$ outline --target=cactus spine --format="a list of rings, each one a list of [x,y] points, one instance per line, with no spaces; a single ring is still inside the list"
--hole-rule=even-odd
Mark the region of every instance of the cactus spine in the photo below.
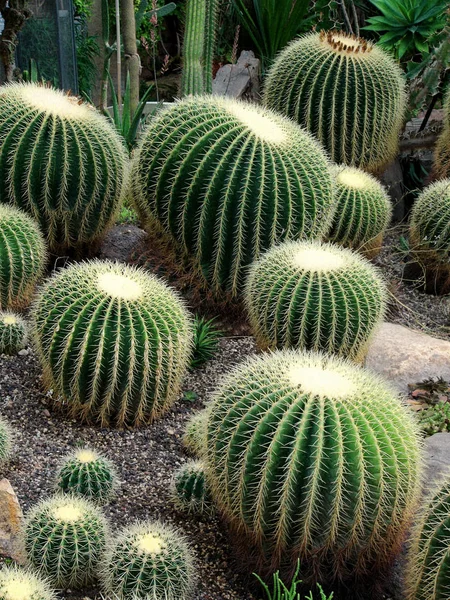
[[[27,324],[20,316],[10,312],[0,312],[0,354],[4,353],[5,354],[14,355],[24,348],[27,342],[28,332]]]
[[[193,590],[194,576],[194,568],[190,549],[180,532],[159,522],[143,522],[124,528],[112,541],[105,555],[102,572],[102,580],[104,591],[120,599],[127,599],[186,600]]]
[[[191,417],[186,424],[185,431],[183,438],[183,444],[188,451],[195,456],[199,457],[203,455],[206,444],[206,429],[208,417],[208,409],[203,409],[197,413],[191,416]]]
[[[404,77],[400,68],[389,55],[366,40],[335,31],[328,32],[308,33],[293,41],[278,55],[267,76],[263,100],[265,105],[292,118],[305,127],[323,143],[334,162],[361,167],[372,172],[379,171],[395,157],[398,149],[398,137],[402,126],[406,102]]]
[[[331,241],[356,250],[360,250],[366,257],[371,258],[377,255],[380,251],[384,234],[392,216],[392,207],[388,194],[382,185],[373,177],[359,169],[345,166],[333,166],[332,171],[335,178],[335,201],[336,205],[334,221],[328,239]]]
[[[272,572],[280,567],[292,573],[299,558],[305,583],[313,575],[325,583],[333,584],[332,579],[356,581],[386,566],[400,547],[420,490],[420,448],[418,427],[410,413],[377,377],[337,357],[286,350],[250,359],[227,376],[212,399],[208,421],[206,461],[213,499],[230,525],[236,545],[245,548],[247,560],[257,555],[257,573]]]
[[[286,242],[270,250],[250,267],[245,296],[245,300],[253,332],[260,346],[274,348],[293,347],[330,352],[359,361],[364,358],[370,338],[383,316],[385,304],[385,286],[375,267],[358,254],[331,244],[322,244],[318,242]]]
[[[16,566],[7,566],[3,565],[0,575],[0,600],[57,600],[57,597],[47,581],[30,570],[26,569],[22,569]]]
[[[36,223],[27,215],[16,208],[0,204],[0,309],[12,309],[24,307],[28,303],[37,282],[43,273],[46,261],[46,252],[44,239]]]
[[[60,394],[70,414],[81,419],[109,423],[137,425],[149,423],[166,411],[176,399],[184,375],[189,365],[192,342],[191,318],[178,295],[162,282],[140,269],[104,261],[92,261],[71,266],[53,276],[41,289],[33,308],[32,319],[38,354],[45,371],[48,384]]]
[[[12,445],[12,435],[11,430],[8,424],[4,419],[0,418],[0,465],[5,462],[8,458],[10,454]]]
[[[35,506],[27,516],[24,528],[24,546],[28,562],[36,569],[47,577],[57,588],[80,588],[92,583],[96,578],[101,558],[105,549],[107,532],[106,522],[101,512],[91,503],[81,498],[62,496],[56,496]]]
[[[189,461],[180,467],[174,474],[171,486],[171,493],[172,499],[176,507],[180,510],[186,512],[200,515],[211,510],[211,502],[208,485],[206,480],[204,463],[200,461]]]
[[[106,503],[112,497],[117,486],[117,477],[115,469],[113,465],[110,461],[93,450],[89,448],[83,448],[71,453],[65,458],[58,471],[56,481],[57,488],[64,493],[69,493],[89,499],[98,504]]]
[[[92,107],[81,103],[78,98],[66,96],[62,92],[32,84],[12,84],[3,87],[0,93],[0,202],[13,204],[31,214],[40,224],[52,251],[57,252],[72,248],[78,248],[99,240],[113,220],[118,209],[126,182],[127,164],[127,153],[119,136],[105,118]]]
[[[450,596],[450,480],[448,476],[437,489],[426,498],[418,520],[411,534],[407,558],[405,579],[407,600],[447,600]]]
[[[332,217],[332,183],[325,156],[319,144],[308,134],[289,120],[269,111],[232,100],[215,97],[197,97],[185,99],[159,114],[151,123],[144,136],[134,163],[133,176],[134,201],[145,226],[151,226],[155,220],[193,257],[205,280],[215,293],[222,293],[226,290],[235,297],[243,288],[246,267],[266,249],[281,240],[319,237],[328,233]]]
[[[450,178],[450,89],[446,95],[443,102],[444,116],[444,128],[437,142],[435,150],[435,161],[433,169],[433,175],[438,178]]]

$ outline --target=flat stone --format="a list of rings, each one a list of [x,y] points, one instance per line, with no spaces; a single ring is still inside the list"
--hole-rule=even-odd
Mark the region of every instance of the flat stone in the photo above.
[[[240,56],[236,64],[226,64],[219,69],[213,82],[212,91],[213,95],[227,96],[238,99],[242,98],[259,101],[259,96],[260,82],[259,78],[260,72],[260,61],[257,59],[252,51],[243,51]]]
[[[15,492],[7,479],[0,480],[0,555],[11,558],[22,565],[25,561],[20,540],[20,532],[23,520],[23,514]]]
[[[446,475],[450,475],[450,433],[438,433],[426,438],[424,443],[425,465],[424,483],[426,489],[431,487]]]
[[[365,363],[366,368],[379,374],[383,377],[400,393],[408,393],[408,384],[419,382],[432,377],[436,378],[441,377],[446,381],[450,381],[450,342],[435,338],[422,332],[413,330],[398,324],[383,323],[371,343]]]

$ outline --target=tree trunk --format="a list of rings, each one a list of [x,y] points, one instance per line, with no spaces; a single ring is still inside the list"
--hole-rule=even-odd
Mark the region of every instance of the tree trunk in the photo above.
[[[0,59],[3,64],[6,82],[12,82],[14,78],[15,58],[15,51],[17,43],[17,35],[27,19],[31,16],[31,12],[26,7],[26,0],[0,0],[0,12],[4,20],[4,29],[0,37]]]
[[[132,115],[139,104],[139,88],[140,66],[140,58],[137,52],[136,33],[136,27],[134,5],[133,0],[121,0],[120,4],[121,8],[120,14],[121,18],[125,65],[126,72],[129,73],[131,98],[130,105]]]

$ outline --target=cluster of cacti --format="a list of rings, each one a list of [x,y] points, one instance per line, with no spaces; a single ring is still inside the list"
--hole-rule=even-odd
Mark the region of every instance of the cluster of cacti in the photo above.
[[[212,81],[214,45],[216,38],[216,23],[219,4],[218,0],[188,0],[186,4],[186,11],[185,30],[183,48],[183,66],[181,84],[182,96],[193,95],[210,94],[212,90]]]
[[[124,528],[112,541],[107,550],[103,566],[102,579],[104,591],[120,599],[186,600],[192,591],[194,580],[194,568],[190,549],[180,532],[159,522],[143,522]]]
[[[83,448],[73,452],[66,457],[58,470],[56,481],[56,485],[60,492],[77,495],[92,500],[98,504],[102,504],[108,501],[113,495],[117,486],[117,475],[114,466],[108,459],[89,448]]]
[[[450,480],[447,475],[446,480],[440,484],[439,488],[427,497],[410,536],[406,567],[405,582],[407,600],[447,600],[450,596]]]
[[[26,305],[32,295],[36,284],[43,272],[46,261],[46,252],[44,239],[35,221],[23,212],[13,207],[0,204],[0,309],[17,308]],[[2,198],[0,194],[0,203]]]
[[[169,408],[177,396],[183,376],[189,365],[192,342],[191,318],[178,295],[160,280],[140,269],[105,261],[92,261],[71,266],[54,275],[41,289],[33,308],[32,317],[38,354],[44,369],[48,385],[61,395],[63,403],[71,415],[86,420],[107,423],[138,425],[151,422]]]
[[[292,574],[296,561],[300,559],[302,580],[306,581],[312,574],[325,583],[332,583],[331,579],[359,578],[385,566],[400,548],[420,491],[421,471],[419,432],[412,415],[389,389],[375,376],[337,357],[285,350],[249,360],[229,374],[215,394],[209,409],[206,452],[207,472],[213,498],[230,526],[234,541],[246,550],[249,561],[256,560],[256,572],[271,573],[280,566]]]
[[[107,533],[106,521],[97,507],[85,499],[66,496],[56,496],[35,506],[27,516],[24,528],[24,546],[28,563],[47,577],[57,588],[78,588],[92,583],[97,577],[100,561],[105,550]]]
[[[370,338],[383,315],[386,295],[385,286],[376,269],[364,258],[350,250],[329,244],[307,241],[303,242],[286,242],[270,250],[250,267],[245,296],[251,327],[259,345],[263,347],[276,348],[294,347],[328,352],[351,358],[357,361],[362,360],[366,352]]]
[[[172,482],[172,498],[175,505],[178,509],[188,513],[201,514],[211,509],[211,500],[209,492],[209,488],[206,480],[204,463],[200,461],[189,461],[183,465],[175,472]]]
[[[380,170],[394,158],[398,149],[398,138],[403,122],[405,107],[405,84],[402,71],[393,59],[380,48],[365,40],[336,31],[326,32],[322,31],[304,35],[290,43],[278,56],[267,75],[263,100],[265,105],[291,117],[315,135],[324,145],[334,162],[357,166],[373,172]]]
[[[444,118],[444,128],[437,142],[435,150],[435,156],[433,170],[433,174],[438,178],[450,178],[450,89],[443,100]]]
[[[195,456],[199,457],[202,456],[206,445],[206,431],[208,416],[208,409],[204,409],[196,413],[187,421],[183,438],[183,444],[188,451]]]
[[[38,222],[48,240],[51,250],[56,252],[93,243],[101,237],[112,222],[119,206],[126,183],[127,167],[127,153],[119,136],[105,118],[92,107],[57,90],[32,84],[12,84],[2,87],[0,94],[0,203],[10,203],[32,215]]]
[[[8,424],[4,419],[0,418],[0,465],[9,457],[11,449],[12,443],[12,435],[11,430]]]
[[[155,220],[178,241],[182,249],[193,258],[204,279],[217,294],[223,289],[236,296],[243,287],[246,267],[264,251],[275,243],[287,239],[315,238],[327,234],[333,215],[332,181],[326,157],[317,141],[295,124],[269,110],[228,99],[215,97],[194,97],[176,103],[153,119],[144,136],[135,160],[132,176],[134,200],[144,226],[154,226]]]
[[[5,354],[13,355],[25,347],[28,335],[28,328],[26,322],[18,315],[11,312],[0,312],[0,354],[4,353]]]
[[[17,566],[7,566],[3,565],[0,571],[0,600],[57,600],[57,596],[50,586],[47,580],[30,570],[20,568]]]
[[[369,258],[376,256],[380,251],[384,234],[392,216],[392,208],[390,199],[385,189],[376,178],[355,167],[337,166],[332,166],[332,172],[335,178],[335,208],[333,225],[328,236],[329,241],[360,251]]]

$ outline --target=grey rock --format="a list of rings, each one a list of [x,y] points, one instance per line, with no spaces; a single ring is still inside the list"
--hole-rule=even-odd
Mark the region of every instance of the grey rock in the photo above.
[[[100,251],[100,258],[123,262],[129,262],[132,254],[143,242],[147,236],[146,232],[134,225],[128,224],[122,224],[114,227],[109,231],[102,243]]]
[[[15,492],[7,479],[0,480],[0,555],[8,557],[23,565],[24,559],[20,538],[20,532],[23,520],[23,514]]]
[[[213,86],[212,91],[214,95],[227,96],[238,99],[244,98],[248,100],[259,101],[260,97],[260,61],[257,59],[252,51],[243,51],[240,56],[236,64],[226,64],[219,69],[213,82]]]
[[[426,438],[424,443],[425,461],[425,470],[424,483],[425,489],[432,487],[436,483],[443,477],[450,474],[450,433],[438,433]]]
[[[433,337],[424,333],[410,329],[401,325],[389,323],[383,323],[372,341],[366,358],[365,365],[368,369],[381,375],[400,393],[408,393],[408,384],[418,382],[431,377],[440,377],[450,381],[450,342]]]

